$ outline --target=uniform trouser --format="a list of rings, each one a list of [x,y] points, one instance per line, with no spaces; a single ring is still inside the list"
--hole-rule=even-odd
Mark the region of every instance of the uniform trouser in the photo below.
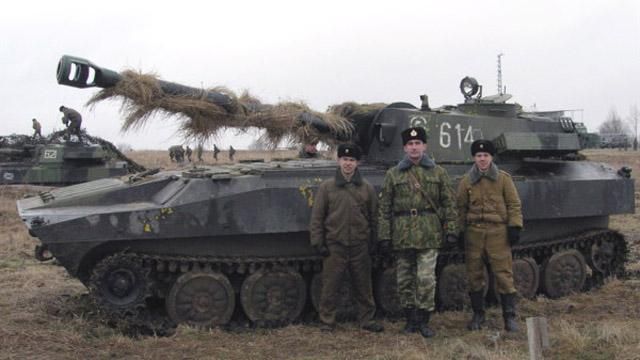
[[[434,311],[435,307],[436,278],[435,271],[438,254],[438,249],[405,249],[397,252],[397,263],[396,265],[398,292],[400,303],[403,308],[413,307],[429,311]]]
[[[71,135],[76,135],[79,137],[81,136],[80,127],[80,123],[74,123],[72,122],[67,129],[68,134]]]
[[[371,259],[368,250],[368,244],[364,241],[355,245],[347,246],[339,244],[331,244],[327,246],[331,254],[323,260],[322,287],[319,305],[319,315],[321,322],[334,325],[337,305],[340,301],[340,288],[346,276],[350,276],[351,281],[348,285],[352,292],[356,304],[359,323],[364,324],[373,319],[375,312],[375,304],[372,293]]]
[[[467,228],[465,234],[466,245],[465,246],[465,259],[470,292],[475,292],[484,289],[485,285],[485,263],[483,257],[486,256],[492,271],[495,277],[497,290],[498,294],[511,294],[516,292],[513,281],[512,258],[511,248],[508,242],[506,225],[494,223],[482,223],[478,224],[470,224]]]

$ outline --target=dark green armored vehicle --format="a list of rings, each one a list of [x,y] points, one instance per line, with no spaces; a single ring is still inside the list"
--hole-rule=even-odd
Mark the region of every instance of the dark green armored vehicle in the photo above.
[[[47,138],[37,139],[24,135],[0,136],[0,184],[19,184],[64,185],[75,184],[108,177],[121,176],[135,172],[144,171],[143,167],[130,160],[108,141],[85,134],[85,139],[77,141],[64,141],[64,131],[50,134]]]
[[[301,318],[317,306],[320,283],[321,258],[309,247],[308,222],[317,183],[334,175],[336,164],[332,160],[306,160],[200,167],[181,172],[164,172],[121,179],[104,179],[43,193],[17,202],[20,215],[33,236],[40,240],[39,254],[52,253],[71,275],[82,280],[101,309],[114,317],[127,319],[153,311],[165,312],[174,322],[205,326],[225,324],[237,318],[260,324],[284,324]],[[367,155],[361,167],[362,175],[379,188],[386,170],[404,157],[400,131],[410,126],[423,126],[429,133],[428,153],[456,179],[462,177],[472,162],[468,146],[476,139],[489,139],[496,142],[498,166],[512,174],[522,201],[525,224],[521,243],[513,249],[516,286],[523,297],[532,297],[541,292],[553,298],[577,291],[607,276],[623,273],[627,249],[622,235],[608,228],[610,215],[634,212],[634,183],[627,168],[612,169],[603,164],[581,160],[579,138],[571,118],[559,119],[522,111],[519,105],[507,102],[509,95],[481,97],[479,84],[471,78],[464,78],[460,86],[465,98],[462,104],[431,109],[425,95],[419,108],[403,102],[372,106],[361,112],[356,104],[342,104],[323,114],[303,109],[293,117],[298,132],[328,141],[356,141]],[[267,112],[284,107],[243,100],[222,92],[200,90],[145,77],[150,89],[146,95],[137,97],[142,87],[128,72],[118,73],[103,69],[83,59],[64,56],[58,66],[58,83],[79,87],[99,86],[104,88],[94,99],[121,95],[130,91],[127,106],[144,108],[148,93],[165,112],[181,99],[190,101],[180,114],[195,120],[200,129],[215,121],[264,120]],[[460,308],[466,299],[463,253],[454,248],[443,248],[437,265],[439,309]],[[375,295],[380,311],[392,314],[398,310],[392,258],[375,257]],[[349,313],[349,289],[345,287],[344,312]],[[202,116],[209,106],[215,108],[210,117]],[[336,118],[349,126],[330,125]]]

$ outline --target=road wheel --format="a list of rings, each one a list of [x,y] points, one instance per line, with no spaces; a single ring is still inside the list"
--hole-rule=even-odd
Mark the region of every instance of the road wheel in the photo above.
[[[579,292],[585,284],[586,276],[586,266],[585,259],[579,251],[575,250],[564,250],[553,255],[545,261],[543,268],[542,279],[543,288],[546,294],[551,298],[558,298],[574,292]]]
[[[241,290],[240,296],[242,305],[245,313],[250,320],[259,324],[284,325],[293,321],[299,317],[303,309],[306,299],[306,286],[302,277],[299,273],[292,271],[274,271],[260,270],[248,276],[244,281]]]
[[[189,272],[180,276],[173,285],[166,300],[166,309],[169,316],[175,323],[185,323],[190,325],[203,327],[228,324],[235,307],[235,294],[231,285],[226,276],[220,273]]]

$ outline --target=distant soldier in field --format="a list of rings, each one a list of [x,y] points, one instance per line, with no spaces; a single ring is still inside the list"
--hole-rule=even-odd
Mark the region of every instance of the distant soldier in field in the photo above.
[[[80,131],[82,122],[82,117],[80,113],[72,108],[68,108],[64,106],[60,106],[59,111],[63,113],[62,121],[67,128],[67,138],[74,134],[77,135],[79,140],[81,140],[81,135]]]
[[[217,162],[218,158],[218,154],[220,153],[220,149],[214,144],[213,156],[216,162]]]
[[[473,317],[467,326],[469,330],[480,330],[485,320],[484,302],[485,274],[485,257],[495,275],[496,287],[501,299],[505,330],[512,332],[518,330],[515,305],[516,293],[513,277],[511,248],[519,242],[523,219],[521,208],[521,201],[511,176],[497,167],[492,161],[496,151],[493,143],[487,140],[475,140],[471,146],[471,153],[474,159],[474,164],[471,169],[461,180],[458,186],[457,201],[461,231],[460,238],[464,240],[465,259]]]
[[[192,162],[191,155],[192,157],[192,150],[189,145],[187,145],[185,153],[186,153],[186,155],[188,162]]]
[[[33,139],[35,139],[37,135],[39,137],[37,138],[42,138],[41,129],[41,125],[36,118],[33,118],[32,121],[32,127],[34,130]]]
[[[203,162],[203,157],[202,159],[203,153],[203,145],[200,143],[199,143],[196,148],[196,153],[198,162]]]
[[[318,158],[317,141],[313,141],[304,145],[300,150],[298,154],[299,158]]]
[[[400,303],[406,317],[405,334],[418,332],[425,338],[433,337],[435,333],[428,325],[431,313],[435,310],[436,270],[437,257],[444,237],[448,243],[457,243],[457,215],[455,197],[447,171],[426,155],[427,145],[427,137],[425,129],[421,127],[412,127],[401,132],[405,158],[386,172],[379,201],[379,248],[381,253],[389,253],[393,250],[397,259],[397,286]]]
[[[229,153],[229,159],[232,161],[234,161],[234,156],[236,152],[236,150],[232,147],[234,146],[230,146]]]
[[[180,163],[180,162],[184,161],[184,150],[181,145],[174,145],[169,148],[169,152],[170,160],[173,161]]]

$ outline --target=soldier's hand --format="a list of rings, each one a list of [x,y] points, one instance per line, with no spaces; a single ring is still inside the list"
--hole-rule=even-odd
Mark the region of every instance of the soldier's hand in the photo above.
[[[378,245],[378,249],[381,254],[390,254],[392,251],[392,242],[389,240],[381,240]]]
[[[520,240],[520,237],[521,227],[509,226],[507,230],[508,239],[510,246],[514,246],[518,244]]]
[[[315,245],[313,249],[323,257],[328,257],[330,254],[330,252],[326,245]]]

